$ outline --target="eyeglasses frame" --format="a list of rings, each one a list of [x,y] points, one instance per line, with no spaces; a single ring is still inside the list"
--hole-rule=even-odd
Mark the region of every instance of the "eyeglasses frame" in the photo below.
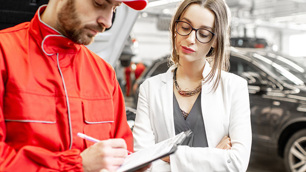
[[[193,27],[192,26],[190,23],[184,21],[178,20],[176,20],[175,23],[176,23],[175,32],[182,36],[186,36],[191,35],[189,34],[193,32],[192,31],[195,31],[195,35],[197,40],[198,41],[203,44],[209,43],[214,37],[216,34],[209,30],[202,28],[196,29]],[[212,35],[211,39],[207,42],[203,42],[199,41],[198,37],[197,36],[198,29],[199,30],[201,29],[205,30],[211,33]],[[179,33],[178,33],[177,29],[178,30],[177,28],[178,22],[182,22],[187,24],[190,25],[191,29],[192,29],[187,35],[183,35]]]

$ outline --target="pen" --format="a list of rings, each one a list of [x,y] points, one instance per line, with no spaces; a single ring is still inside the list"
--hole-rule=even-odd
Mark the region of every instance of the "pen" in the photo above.
[[[80,136],[78,137],[91,141],[96,143],[101,141],[99,140],[94,138],[86,135],[82,133],[77,133],[77,136]]]
[[[96,143],[101,141],[99,140],[89,136],[82,133],[77,133],[77,137],[78,136],[81,138],[85,139],[89,141],[95,142]],[[132,154],[134,152],[131,152],[127,150],[128,151],[128,155]]]

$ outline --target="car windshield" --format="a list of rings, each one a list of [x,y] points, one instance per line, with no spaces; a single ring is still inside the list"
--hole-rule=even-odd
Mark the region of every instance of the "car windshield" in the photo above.
[[[257,53],[252,53],[252,58],[256,59],[258,61],[262,64],[271,72],[275,74],[277,78],[289,84],[304,86],[306,82],[306,67],[301,63],[299,63],[293,60],[293,58],[287,58],[281,55],[269,52],[255,52]]]

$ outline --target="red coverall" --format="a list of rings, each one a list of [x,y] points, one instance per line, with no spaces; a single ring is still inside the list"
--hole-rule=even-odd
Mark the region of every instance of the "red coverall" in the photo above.
[[[126,141],[129,151],[133,151],[132,134],[126,121],[126,117],[124,99],[112,67],[99,57],[82,45],[75,44],[70,40],[61,35],[55,30],[43,23],[40,19],[40,15],[46,8],[41,6],[32,21],[4,30],[0,31],[0,159],[0,171],[83,171],[82,164],[81,151],[93,144],[76,136],[78,131],[101,140],[112,138],[122,138]],[[68,102],[64,88],[64,82],[68,93]],[[57,65],[57,56],[59,60],[59,69]],[[60,69],[63,76],[61,78]],[[68,112],[70,107],[70,116]]]

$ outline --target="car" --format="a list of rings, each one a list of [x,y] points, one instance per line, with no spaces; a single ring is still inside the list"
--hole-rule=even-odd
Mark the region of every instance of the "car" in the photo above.
[[[306,89],[305,85],[306,77],[306,68],[300,64],[296,63],[291,59],[279,54],[267,51],[255,50],[233,49],[231,59],[231,72],[241,76],[247,80],[249,85],[253,139],[252,151],[256,152],[265,153],[268,155],[276,155],[283,158],[287,171],[297,171],[305,168],[306,164],[304,160],[305,155],[306,135]]]
[[[127,122],[131,130],[133,130],[135,121],[136,113],[136,109],[135,109],[131,107],[126,106],[126,110]]]
[[[146,79],[154,76],[158,74],[164,73],[168,70],[169,66],[170,68],[169,55],[166,55],[152,62],[152,64],[148,67],[146,69],[139,79],[137,79],[134,83],[132,87],[132,93],[134,105],[135,108],[137,105],[139,91],[139,87],[141,83],[143,83]]]
[[[31,0],[27,1],[21,0],[16,0],[12,1],[3,1],[1,2],[0,11],[0,30],[3,29],[14,26],[18,24],[26,21],[30,21],[33,17],[38,7],[44,4],[47,4],[49,0]]]
[[[260,154],[265,156],[281,158],[287,171],[305,171],[306,163],[306,90],[305,81],[306,83],[306,67],[301,64],[294,61],[292,57],[285,56],[265,49],[236,48],[232,47],[230,58],[230,72],[238,75],[246,79],[248,83],[250,102],[252,130],[253,135],[252,148],[252,154]],[[168,55],[154,62],[140,79],[136,83],[135,88],[135,94],[138,94],[139,85],[146,79],[155,75],[165,72],[169,67]],[[134,96],[134,102],[137,102],[137,96]]]

